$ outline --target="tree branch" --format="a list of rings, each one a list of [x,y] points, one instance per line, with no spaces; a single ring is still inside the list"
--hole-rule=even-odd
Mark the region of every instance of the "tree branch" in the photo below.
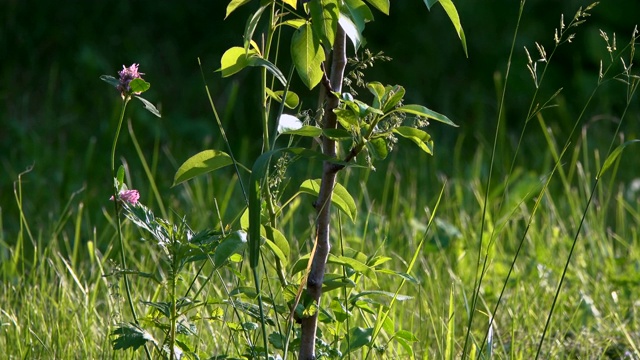
[[[336,182],[336,176],[338,169],[334,168],[332,163],[325,161],[323,165],[323,174],[318,199],[315,204],[318,214],[317,222],[315,251],[307,279],[307,295],[319,305],[327,260],[330,249],[330,230],[331,202],[332,192]],[[330,89],[337,93],[341,92],[345,69],[347,61],[346,54],[346,38],[344,30],[338,25],[333,51],[330,77]],[[317,325],[318,311],[313,315],[302,319],[301,330],[301,344],[299,356],[300,360],[315,360],[315,342]],[[333,111],[339,104],[338,98],[329,93],[325,107],[323,126],[326,129],[335,129],[337,125],[337,119]],[[328,137],[323,137],[323,153],[333,159],[336,155],[336,142]]]

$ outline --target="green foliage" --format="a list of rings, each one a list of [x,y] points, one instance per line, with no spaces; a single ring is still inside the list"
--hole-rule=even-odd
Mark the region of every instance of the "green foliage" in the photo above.
[[[631,182],[637,168],[634,157],[619,155],[636,139],[628,116],[635,116],[634,75],[626,50],[607,51],[600,75],[578,60],[570,64],[586,74],[574,74],[562,93],[552,85],[564,78],[561,58],[530,61],[536,77],[529,88],[536,89],[529,112],[519,112],[519,99],[529,94],[517,81],[527,74],[525,54],[514,52],[512,75],[494,77],[498,88],[520,89],[506,91],[504,120],[524,125],[522,148],[513,140],[519,138],[487,119],[490,109],[460,68],[466,86],[456,86],[456,77],[440,76],[483,109],[471,112],[461,101],[446,109],[447,90],[432,82],[420,89],[362,82],[369,92],[361,97],[354,91],[339,93],[338,129],[322,129],[322,116],[296,78],[284,83],[276,77],[274,52],[249,41],[257,72],[268,75],[261,104],[271,105],[266,129],[274,131],[254,180],[253,228],[260,231],[247,239],[242,188],[248,174],[215,167],[213,176],[195,176],[168,191],[172,179],[162,164],[166,154],[172,171],[179,167],[172,160],[190,157],[174,146],[182,138],[207,149],[218,147],[179,134],[172,140],[141,135],[142,150],[153,149],[147,172],[148,182],[159,181],[161,193],[152,198],[177,210],[156,218],[143,181],[124,145],[115,155],[123,161],[112,176],[91,170],[103,166],[92,160],[91,145],[81,147],[87,167],[76,164],[78,157],[67,157],[76,147],[46,148],[35,167],[70,159],[65,166],[47,173],[46,180],[36,172],[15,173],[11,159],[3,162],[13,186],[14,204],[0,207],[0,325],[0,347],[12,358],[112,358],[140,356],[141,347],[149,346],[152,358],[226,358],[293,357],[300,336],[296,321],[313,314],[319,314],[317,356],[327,358],[535,358],[538,343],[544,356],[555,358],[607,358],[640,356],[634,309],[637,280],[633,275],[639,262],[637,192]],[[314,187],[321,161],[342,168],[340,184],[358,211],[343,225],[344,211],[334,212],[331,237],[334,241],[320,303],[303,296],[293,311],[294,299],[308,264],[313,217],[309,197],[301,195],[300,183]],[[451,124],[416,104],[401,112],[404,103],[428,103],[464,120],[463,136],[451,147],[437,126],[426,128],[427,120]],[[114,207],[104,186],[105,178],[115,178],[116,195],[136,183],[148,208],[119,202],[115,205],[128,219],[118,226],[119,216],[90,205],[92,201],[109,210]],[[271,31],[310,24],[315,34],[314,19],[294,2],[262,2],[296,10],[300,18],[281,19]],[[249,287],[249,266],[241,264],[252,238],[261,288]],[[322,135],[340,142],[338,158],[328,158],[313,150]],[[226,107],[223,123],[249,131],[253,125],[231,121],[249,107],[239,103]],[[252,163],[257,141],[242,143],[231,136],[234,150],[240,147],[242,162]],[[484,139],[484,132],[474,133],[470,118],[495,135],[496,148],[481,140],[468,149],[469,140]],[[596,89],[578,118],[572,111],[582,88]],[[73,187],[66,173],[88,181],[86,190],[67,197],[64,188]],[[134,112],[133,124],[149,133],[166,123],[152,122]],[[349,8],[340,8],[339,24],[354,23],[356,40],[362,33]],[[394,65],[394,77],[416,68],[402,57]],[[258,41],[268,14],[273,8],[266,8],[254,31]],[[594,114],[615,114],[619,128],[614,128]],[[394,139],[403,137],[423,150],[416,153]],[[428,158],[435,140],[447,155]],[[130,310],[123,295],[130,284],[135,300]],[[568,136],[561,127],[566,122],[583,129]],[[482,54],[494,69],[497,62],[488,46]],[[231,1],[227,15],[241,8],[248,1]],[[121,227],[123,242],[113,241],[116,227]],[[442,187],[442,202],[432,199],[436,188]],[[261,58],[274,61],[274,68],[258,64]],[[227,162],[240,166],[229,149]],[[559,38],[567,40],[577,28],[573,27]],[[114,262],[121,247],[126,261]],[[347,162],[348,155],[361,146],[361,152]],[[189,91],[185,81],[175,97]],[[287,86],[297,87],[300,95],[292,96]],[[233,87],[215,100],[233,96]],[[440,53],[456,68],[444,47]],[[90,175],[100,179],[101,188],[90,181]],[[407,5],[396,1],[392,13]],[[443,95],[432,98],[426,87]],[[294,111],[284,115],[278,104]],[[137,160],[147,165],[141,149]],[[294,311],[291,328],[285,319]],[[37,197],[45,187],[47,200]],[[547,331],[543,323],[554,315]],[[243,75],[236,79],[244,91]],[[581,30],[576,41],[588,37]],[[594,81],[571,88],[585,79]],[[595,55],[580,54],[581,60]]]
[[[195,155],[194,155],[184,162],[177,171],[174,177],[173,186],[177,185],[193,178],[232,164],[233,162],[228,154],[215,150],[205,150]]]
[[[355,222],[357,214],[357,207],[355,202],[345,187],[339,183],[333,188],[332,204],[345,213],[351,220]],[[319,195],[319,191],[321,180],[319,179],[314,179],[312,180],[305,180],[300,186],[300,191],[317,197]]]
[[[322,80],[323,72],[321,68],[322,64],[325,60],[325,55],[324,50],[321,46],[319,39],[315,37],[311,25],[307,23],[296,30],[292,38],[291,45],[291,51],[293,63],[301,80],[310,89],[312,89]]]

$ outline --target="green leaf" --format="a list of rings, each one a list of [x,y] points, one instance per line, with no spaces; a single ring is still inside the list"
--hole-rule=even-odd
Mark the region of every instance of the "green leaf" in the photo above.
[[[344,256],[337,256],[336,259],[338,264],[349,267],[357,272],[369,275],[371,273],[372,269],[365,264],[353,258],[348,257]]]
[[[282,22],[280,25],[285,25],[295,28],[293,29],[297,29],[299,28],[307,22],[305,19],[290,19]]]
[[[398,108],[394,110],[402,112],[421,116],[441,122],[455,127],[459,126],[454,123],[446,116],[429,109],[423,106],[419,105],[405,105]]]
[[[402,86],[396,85],[392,87],[388,86],[385,89],[385,96],[388,97],[382,109],[383,112],[386,113],[392,110],[395,106],[399,104],[404,97],[405,93],[405,89]]]
[[[286,87],[287,81],[284,75],[278,67],[269,61],[263,58],[256,54],[248,55],[247,65],[252,66],[260,66],[264,67],[273,74],[275,78],[279,80],[282,85]]]
[[[183,182],[191,179],[195,177],[229,165],[233,163],[231,157],[227,154],[223,152],[215,150],[205,150],[191,157],[182,164],[176,173],[174,178],[173,187]]]
[[[291,53],[293,62],[297,72],[302,81],[309,89],[313,89],[320,81],[323,75],[321,65],[325,58],[325,53],[319,42],[313,34],[312,27],[307,23],[294,32],[291,44]]]
[[[249,250],[250,266],[253,268],[258,267],[260,251],[261,207],[262,200],[261,195],[261,183],[263,182],[267,172],[271,157],[278,155],[285,152],[297,157],[312,158],[320,158],[324,160],[329,160],[330,158],[323,154],[303,148],[285,148],[275,150],[265,153],[258,157],[253,165],[249,182],[249,204],[248,208],[249,212]]]
[[[278,230],[272,227],[268,227],[268,234],[269,232],[273,235],[273,239],[269,239],[276,248],[277,250],[272,249],[272,251],[279,253],[278,257],[282,260],[283,264],[287,264],[290,254],[290,248],[289,243],[284,235]]]
[[[332,196],[332,202],[336,207],[349,216],[352,221],[355,222],[357,211],[355,202],[344,186],[336,182]],[[312,180],[305,180],[300,186],[300,191],[311,195],[318,196],[320,187],[321,179],[316,179]]]
[[[283,335],[279,333],[275,332],[271,333],[268,337],[269,343],[279,350],[283,350],[284,349],[284,345],[287,340],[287,338]]]
[[[428,154],[433,155],[433,141],[430,135],[424,131],[419,129],[414,128],[405,126],[401,126],[392,130],[393,132],[412,141],[417,144],[419,148]]]
[[[143,104],[146,110],[147,110],[156,116],[160,118],[161,116],[160,112],[157,109],[152,103],[145,99],[137,95],[135,95],[136,98],[140,100]]]
[[[100,78],[102,80],[117,88],[120,84],[119,80],[109,75],[101,75]]]
[[[215,71],[221,71],[223,77],[227,77],[232,75],[240,71],[248,65],[248,55],[256,54],[257,52],[251,49],[247,52],[243,47],[237,47],[237,46],[229,49],[224,53],[221,59],[221,67]]]
[[[282,0],[283,2],[283,3],[287,4],[293,8],[293,9],[297,9],[297,0]]]
[[[362,43],[362,34],[361,30],[359,30],[357,26],[350,17],[343,12],[341,12],[339,16],[338,22],[341,27],[352,42],[356,51],[359,49]]]
[[[631,140],[624,143],[618,146],[615,150],[611,152],[605,161],[601,169],[598,174],[598,178],[602,176],[616,160],[621,154],[624,149],[630,144],[640,142],[640,139],[634,139],[636,140]]]
[[[398,342],[409,356],[409,360],[413,360],[415,359],[415,355],[412,347],[405,339],[401,338],[395,338],[396,342]]]
[[[119,324],[119,326],[110,334],[117,337],[112,342],[112,348],[115,350],[125,350],[131,348],[135,350],[142,346],[147,342],[152,342],[157,345],[157,342],[149,332],[134,324]]]
[[[234,11],[241,6],[246,4],[252,0],[231,0],[227,7],[226,12],[225,19]]]
[[[337,108],[333,110],[337,117],[337,121],[346,129],[350,130],[352,126],[359,127],[359,116],[350,109],[341,109]]]
[[[424,0],[424,2],[430,12],[431,8],[440,0]]]
[[[310,2],[309,3],[309,8],[312,20],[312,23],[314,34],[320,38],[322,44],[324,44],[327,49],[332,49],[338,24],[338,19],[339,15],[338,4],[336,0],[315,0]]]
[[[172,304],[169,302],[159,302],[145,301],[141,301],[141,303],[147,306],[154,308],[164,315],[165,317],[170,318],[171,316],[171,310]]]
[[[350,329],[349,333],[350,332],[348,348],[342,352],[347,353],[352,352],[364,346],[369,344],[372,340],[373,328],[367,328],[355,327]]]
[[[247,245],[247,233],[241,230],[239,230],[231,234],[222,241],[217,247],[214,254],[213,259],[215,268],[218,268],[222,266],[230,259],[232,255],[242,253],[245,249]]]
[[[350,18],[359,30],[360,34],[364,31],[366,23],[374,20],[374,16],[368,6],[361,0],[344,0],[344,5]]]
[[[385,87],[379,82],[372,82],[367,84],[367,88],[374,96],[374,100],[372,105],[373,107],[378,109],[382,109],[381,103],[383,98],[385,95]]]
[[[147,91],[150,87],[150,83],[147,82],[140,78],[135,78],[137,79],[134,79],[129,83],[132,93],[141,93]]]
[[[120,165],[117,172],[117,177],[118,187],[122,186],[124,183],[125,170],[123,165]]]
[[[388,154],[388,150],[385,139],[381,138],[374,138],[367,142],[366,141],[366,146],[370,154],[372,155],[374,159],[379,160],[384,160]]]
[[[224,52],[221,61],[221,67],[215,71],[221,71],[223,77],[227,77],[237,73],[248,66],[256,67],[257,66],[265,67],[270,72],[285,86],[287,82],[285,77],[279,68],[272,63],[260,56],[256,50],[252,49],[245,50],[243,47],[233,47]]]
[[[367,2],[386,15],[389,15],[390,1],[388,0],[367,0]]]
[[[330,128],[326,129],[322,129],[323,135],[333,140],[347,140],[352,139],[352,137],[351,133],[343,129],[339,129]]]
[[[405,330],[398,330],[394,335],[394,337],[406,340],[406,341],[415,342],[419,341],[419,340],[412,332]]]
[[[372,295],[393,299],[394,297],[398,301],[405,301],[413,299],[413,297],[408,295],[396,294],[392,292],[377,290],[366,290],[368,291],[363,291],[354,295],[349,298],[349,303],[355,303],[357,299],[369,297]]]
[[[292,109],[296,108],[299,104],[300,99],[298,95],[294,91],[289,90],[286,95],[285,104],[288,108]],[[266,94],[278,102],[282,102],[282,96],[284,91],[280,90],[275,92],[268,88],[266,88]]]
[[[271,4],[267,3],[259,8],[247,21],[245,28],[244,39],[244,49],[246,53],[249,49],[249,45],[253,37],[255,30],[263,12]]]
[[[322,134],[323,130],[315,126],[307,125],[305,125],[300,128],[295,130],[291,130],[283,131],[282,134],[291,135],[295,135],[309,137],[314,137],[314,138],[319,136]]]
[[[460,19],[456,8],[452,1],[453,0],[439,0],[440,4],[442,5],[444,9],[451,21],[461,41],[462,46],[466,56],[468,57],[468,53],[465,34],[461,25]]]

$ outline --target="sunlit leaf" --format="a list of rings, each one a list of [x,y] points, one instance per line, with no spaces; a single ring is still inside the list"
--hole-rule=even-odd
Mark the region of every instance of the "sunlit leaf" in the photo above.
[[[378,109],[382,109],[381,102],[385,94],[385,87],[379,82],[371,82],[367,84],[367,88],[374,96],[373,107]]]
[[[346,129],[351,129],[351,125],[357,127],[359,119],[357,115],[352,110],[348,109],[338,109],[333,110],[337,117],[338,122]]]
[[[405,105],[398,108],[394,110],[397,111],[417,115],[431,119],[453,126],[459,126],[452,122],[449,118],[442,114],[438,113],[423,106],[419,105]]]
[[[372,155],[374,159],[379,160],[384,160],[388,155],[388,150],[385,139],[381,138],[374,138],[367,142],[366,146],[370,154]]]
[[[368,6],[361,0],[344,0],[344,5],[348,13],[350,18],[358,29],[361,35],[364,30],[366,23],[374,20],[374,16]]]
[[[280,25],[285,25],[295,28],[293,29],[297,29],[303,25],[307,22],[305,19],[290,19],[282,22]]]
[[[376,296],[390,299],[394,298],[398,301],[405,301],[413,299],[413,297],[408,295],[396,294],[392,292],[377,290],[367,290],[353,295],[349,298],[349,302],[353,303],[357,300],[364,297],[371,297],[372,295]]]
[[[362,43],[362,34],[361,32],[353,21],[349,16],[342,12],[341,12],[338,20],[339,24],[349,39],[350,39],[354,46],[354,50],[358,50]]]
[[[296,108],[299,104],[299,97],[294,91],[288,90],[285,101],[285,106],[291,109]],[[275,92],[268,88],[266,88],[267,95],[279,102],[281,102],[284,91],[280,90]]]
[[[337,262],[338,260],[340,265],[346,266],[360,273],[366,274],[370,274],[372,270],[372,269],[365,264],[355,259],[349,257],[343,256],[337,256]]]
[[[321,67],[322,62],[325,60],[325,55],[324,50],[320,45],[319,41],[314,37],[312,27],[307,23],[294,32],[291,44],[291,54],[294,65],[299,76],[305,85],[310,89],[314,88],[318,84],[322,78],[323,73]]]
[[[408,341],[413,342],[419,341],[419,340],[412,332],[405,330],[398,330],[394,335],[394,337],[403,339]]]
[[[283,2],[284,3],[290,6],[294,9],[297,9],[297,0],[282,0]]]
[[[332,196],[332,202],[336,207],[349,216],[351,220],[355,222],[357,212],[357,208],[355,202],[344,186],[336,182]],[[315,179],[313,180],[305,180],[300,186],[300,191],[311,195],[318,196],[320,187],[321,179]]]
[[[243,47],[233,47],[225,51],[221,59],[221,67],[217,71],[221,71],[223,77],[227,77],[232,75],[240,71],[248,65],[248,56],[257,53],[255,50],[249,50],[247,53]]]
[[[462,27],[458,13],[456,8],[452,1],[453,0],[438,0],[443,7],[448,16],[452,23],[461,41],[462,46],[466,56],[468,57],[468,54],[466,41],[466,37]]]
[[[173,185],[171,186],[175,186],[196,176],[204,174],[229,165],[233,163],[231,157],[227,154],[223,152],[215,150],[205,150],[191,157],[181,165],[175,175]]]
[[[396,106],[397,106],[404,97],[405,93],[405,89],[402,86],[396,85],[392,87],[387,86],[385,89],[385,97],[387,98],[383,106],[382,111],[386,113],[392,110]]]
[[[141,93],[147,91],[150,87],[150,83],[147,82],[140,78],[135,78],[137,79],[134,79],[129,83],[132,93]]]
[[[414,128],[405,126],[401,126],[392,130],[393,132],[412,141],[417,144],[419,148],[428,154],[433,154],[433,141],[430,135],[424,131],[419,129]]]
[[[388,0],[368,0],[366,1],[383,13],[387,15],[389,15],[390,1]]]
[[[283,86],[286,86],[287,82],[285,77],[278,67],[269,61],[263,58],[258,55],[250,55],[247,60],[247,65],[252,66],[260,66],[265,67],[268,71],[272,73],[276,79],[278,79]]]
[[[289,135],[295,135],[309,137],[317,137],[321,135],[322,133],[322,129],[318,128],[319,127],[309,125],[305,125],[298,129],[292,130],[283,131],[282,134]]]
[[[225,19],[234,11],[239,7],[246,4],[252,0],[231,0],[227,7],[226,12]]]
[[[272,234],[273,238],[268,240],[276,247],[269,246],[277,255],[282,261],[285,266],[288,261],[290,254],[290,248],[289,243],[284,235],[277,229],[268,226],[268,233]]]
[[[118,186],[122,186],[124,184],[125,170],[124,166],[120,165],[117,171],[117,176]]]
[[[315,0],[309,2],[309,8],[312,20],[312,23],[314,34],[319,37],[322,43],[328,48],[332,48],[335,36],[337,30],[339,13],[337,0]]]

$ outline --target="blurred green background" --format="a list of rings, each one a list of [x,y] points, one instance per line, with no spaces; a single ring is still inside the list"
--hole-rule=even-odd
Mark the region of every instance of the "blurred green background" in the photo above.
[[[19,224],[13,186],[20,173],[33,166],[33,170],[23,176],[24,210],[32,223],[43,223],[56,218],[73,193],[83,188],[74,201],[85,202],[87,225],[104,220],[100,210],[110,193],[109,153],[120,104],[119,93],[98,78],[103,74],[117,75],[117,70],[136,62],[152,87],[144,96],[161,108],[162,119],[154,118],[133,101],[128,113],[148,161],[157,148],[158,184],[163,194],[169,194],[175,167],[191,155],[206,148],[224,149],[206,95],[197,59],[201,59],[205,78],[223,118],[230,140],[241,161],[249,165],[260,149],[257,99],[258,71],[249,69],[227,80],[214,72],[225,49],[241,44],[245,19],[257,6],[257,1],[243,7],[224,21],[227,1],[161,2],[144,0],[126,1],[45,1],[3,0],[0,4],[2,23],[0,31],[0,196],[4,237],[9,244]],[[469,59],[465,54],[447,16],[439,5],[428,11],[422,0],[393,0],[389,18],[374,10],[375,22],[368,24],[365,33],[369,48],[375,53],[381,50],[394,59],[366,71],[366,80],[406,86],[408,103],[420,103],[447,115],[461,126],[457,129],[433,125],[430,130],[435,139],[438,168],[424,170],[443,172],[447,177],[463,176],[448,161],[456,144],[471,155],[494,138],[497,112],[497,79],[504,76],[520,3],[514,0],[478,1],[455,1],[467,36]],[[586,24],[578,28],[575,42],[562,46],[556,54],[540,92],[550,95],[563,86],[558,108],[549,112],[546,120],[558,138],[566,136],[596,83],[600,59],[608,60],[604,41],[600,38],[598,29],[616,33],[619,48],[627,43],[640,14],[640,1],[604,1],[594,9]],[[522,127],[534,86],[526,66],[525,45],[535,57],[535,40],[552,51],[554,31],[563,13],[567,24],[584,1],[542,0],[527,2],[515,48],[506,101],[506,141],[514,144]],[[600,91],[585,115],[584,123],[600,117],[619,116],[625,102],[623,85],[613,82]],[[545,146],[534,133],[526,142],[523,154],[534,168]],[[139,169],[139,163],[126,128],[119,144],[118,154]],[[636,99],[624,128],[627,138],[637,138],[640,110]],[[606,121],[597,128],[603,144],[609,144],[616,121]],[[294,83],[309,108],[314,107],[315,93],[303,93],[299,80]],[[386,160],[397,168],[412,166],[399,154]],[[133,177],[143,183],[143,171]],[[633,171],[620,176],[634,177]]]

